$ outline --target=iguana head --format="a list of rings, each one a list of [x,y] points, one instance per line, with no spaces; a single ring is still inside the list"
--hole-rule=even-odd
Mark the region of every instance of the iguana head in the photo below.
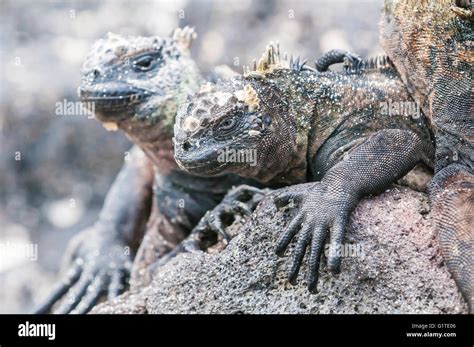
[[[272,181],[278,175],[288,169],[288,165],[298,156],[298,144],[297,117],[291,117],[295,112],[292,100],[296,85],[292,82],[297,76],[292,74],[300,72],[301,66],[288,65],[288,60],[280,60],[279,53],[270,45],[259,63],[254,62],[254,70],[244,69],[245,74],[214,85],[204,84],[198,93],[178,110],[174,132],[175,159],[180,167],[188,172],[203,175],[214,175],[225,172],[232,172],[240,175],[254,178],[264,182]]]
[[[93,46],[88,54],[82,69],[82,81],[79,91],[80,99],[89,105],[93,105],[96,116],[109,130],[120,128],[133,137],[138,135],[134,133],[134,126],[142,130],[144,125],[155,125],[158,123],[163,126],[162,130],[171,133],[178,105],[190,94],[195,92],[201,82],[200,76],[196,67],[189,54],[189,48],[196,35],[192,29],[187,27],[183,29],[177,29],[170,38],[152,37],[124,37],[109,33],[106,38],[98,40]]]

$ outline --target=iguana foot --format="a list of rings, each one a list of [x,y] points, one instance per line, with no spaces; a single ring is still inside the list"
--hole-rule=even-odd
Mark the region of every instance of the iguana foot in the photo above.
[[[205,250],[216,243],[219,235],[225,243],[229,242],[233,236],[228,234],[224,228],[232,224],[236,216],[248,216],[254,211],[258,204],[272,190],[268,189],[261,189],[246,185],[240,185],[230,190],[223,199],[213,210],[207,212],[185,240],[173,250],[159,260],[157,264],[160,266],[166,263],[172,258],[181,253]]]
[[[192,233],[196,232],[200,234],[205,235],[211,232],[215,235],[220,235],[227,243],[232,237],[225,230],[225,226],[232,224],[236,216],[248,216],[254,211],[258,204],[271,190],[269,189],[261,189],[246,185],[240,185],[230,190],[223,199],[221,203],[216,206],[213,210],[206,212]]]
[[[319,58],[315,62],[315,66],[317,71],[323,72],[328,70],[331,65],[338,63],[343,63],[345,70],[352,68],[351,67],[360,65],[364,60],[358,55],[349,51],[344,50],[340,49],[334,49],[325,53]]]
[[[68,269],[63,279],[55,285],[54,289],[45,301],[34,310],[34,314],[42,314],[50,312],[56,302],[60,301],[59,307],[53,312],[62,314],[73,313],[83,314],[87,312],[95,305],[102,295],[107,294],[109,299],[116,297],[124,291],[130,273],[131,261],[129,256],[121,242],[109,233],[105,233],[100,226],[95,226],[80,233],[71,241],[66,252],[65,263]],[[59,301],[64,295],[64,299]]]
[[[341,259],[340,249],[346,228],[349,216],[357,201],[352,195],[339,191],[334,191],[322,182],[299,184],[279,191],[274,196],[274,203],[279,207],[290,204],[290,208],[295,207],[299,209],[289,224],[286,230],[277,241],[275,250],[277,255],[281,256],[297,233],[299,234],[295,249],[293,253],[293,260],[288,272],[288,279],[291,284],[295,284],[304,256],[308,247],[310,251],[308,259],[308,289],[312,292],[316,291],[319,267],[321,255],[329,229],[331,230],[330,244],[328,258],[328,268],[335,273],[339,271]]]

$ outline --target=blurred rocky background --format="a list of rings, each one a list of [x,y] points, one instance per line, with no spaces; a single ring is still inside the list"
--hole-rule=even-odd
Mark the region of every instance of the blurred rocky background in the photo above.
[[[240,72],[243,66],[259,57],[269,40],[279,41],[282,50],[307,58],[310,63],[322,53],[332,48],[345,48],[365,56],[381,53],[378,43],[378,20],[383,1],[315,0],[261,0],[191,1],[179,0],[157,1],[67,1],[1,0],[0,5],[0,75],[0,130],[1,134],[0,181],[0,313],[28,312],[33,304],[46,294],[55,278],[66,243],[76,232],[93,223],[99,212],[103,199],[121,164],[130,144],[122,134],[106,132],[96,121],[85,116],[63,116],[55,114],[56,104],[64,100],[77,101],[76,89],[79,84],[81,64],[91,44],[108,32],[130,35],[167,35],[178,26],[190,25],[196,28],[198,39],[193,47],[193,54],[204,73],[209,73],[214,65],[226,64]],[[11,252],[18,245],[37,247],[37,257]]]

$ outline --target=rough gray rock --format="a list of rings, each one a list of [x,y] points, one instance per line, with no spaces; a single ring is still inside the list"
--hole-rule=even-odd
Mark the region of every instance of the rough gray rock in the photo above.
[[[397,186],[378,196],[364,199],[353,214],[345,242],[350,245],[359,247],[356,256],[343,258],[340,275],[333,275],[328,272],[324,264],[320,277],[318,294],[309,294],[305,286],[304,276],[300,275],[297,286],[291,286],[286,280],[285,275],[289,257],[278,258],[273,251],[276,238],[287,224],[291,211],[278,211],[268,199],[261,204],[254,215],[242,226],[239,234],[231,241],[226,249],[216,254],[198,253],[180,255],[160,269],[153,283],[140,293],[132,295],[128,293],[111,302],[102,303],[92,313],[308,313],[467,313],[467,308],[443,262],[432,227],[426,195],[409,189]]]

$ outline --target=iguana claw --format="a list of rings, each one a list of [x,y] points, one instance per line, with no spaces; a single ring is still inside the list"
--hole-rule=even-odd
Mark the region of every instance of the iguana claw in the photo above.
[[[246,185],[240,185],[230,190],[219,205],[218,205],[212,210],[207,212],[195,228],[192,233],[197,233],[205,236],[210,231],[216,235],[220,235],[226,242],[230,241],[231,237],[225,230],[225,224],[230,225],[237,215],[244,216],[249,216],[253,211],[262,199],[271,190],[267,189],[261,189]]]
[[[328,257],[328,267],[334,274],[339,271],[341,260],[341,255],[339,251],[345,232],[349,215],[356,201],[352,196],[347,196],[341,192],[341,194],[327,193],[327,187],[323,183],[317,182],[293,186],[274,195],[274,203],[278,206],[290,204],[300,208],[291,221],[286,230],[276,242],[275,253],[281,257],[294,237],[299,234],[293,254],[293,260],[288,271],[288,279],[291,284],[295,284],[303,259],[309,247],[308,268],[308,289],[313,293],[316,289],[321,255],[329,229],[331,229],[330,245]]]
[[[204,215],[198,224],[184,241],[172,251],[163,257],[158,261],[157,266],[163,265],[180,253],[204,250],[216,243],[219,234],[226,244],[230,241],[233,236],[227,233],[225,228],[232,223],[237,215],[244,216],[248,216],[254,211],[258,204],[272,190],[268,189],[261,189],[246,185],[240,185],[230,190],[219,205]]]
[[[120,241],[112,237],[104,237],[104,235],[111,235],[97,230],[101,227],[93,227],[80,233],[73,239],[67,252],[65,264],[68,268],[67,274],[56,285],[51,293],[32,313],[43,314],[53,311],[55,305],[59,300],[59,304],[53,312],[61,314],[74,313],[82,314],[88,312],[105,293],[109,299],[116,297],[124,291],[130,273],[131,261]]]

